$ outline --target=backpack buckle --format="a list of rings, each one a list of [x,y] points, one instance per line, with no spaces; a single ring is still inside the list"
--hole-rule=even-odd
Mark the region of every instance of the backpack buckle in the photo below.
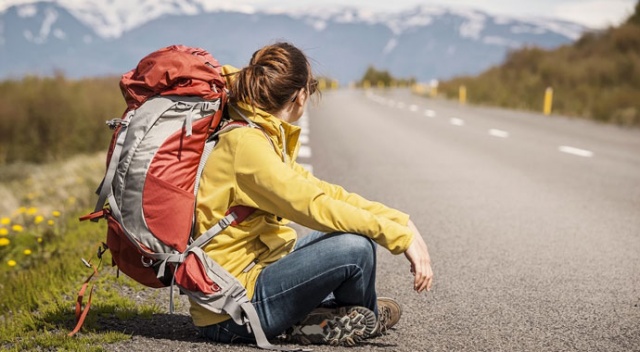
[[[117,127],[122,126],[126,126],[129,124],[128,120],[123,119],[119,118],[115,118],[110,120],[105,121],[105,123],[111,130],[115,130]]]
[[[153,259],[147,258],[145,256],[141,256],[141,261],[142,265],[146,268],[151,267],[154,263]],[[149,261],[144,261],[147,260]]]
[[[112,130],[114,130],[119,126],[122,121],[122,119],[116,118],[117,119],[113,119],[105,121],[106,125]]]

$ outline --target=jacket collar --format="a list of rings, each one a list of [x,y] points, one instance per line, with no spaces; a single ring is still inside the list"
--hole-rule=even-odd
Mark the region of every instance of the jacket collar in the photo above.
[[[289,123],[273,115],[258,108],[255,109],[248,104],[243,102],[238,102],[236,105],[245,116],[251,121],[258,125],[271,139],[278,148],[278,152],[282,155],[287,155],[288,160],[295,160],[298,150],[298,142],[301,129],[300,127]],[[234,120],[243,121],[243,118],[233,109],[229,109],[230,117]]]

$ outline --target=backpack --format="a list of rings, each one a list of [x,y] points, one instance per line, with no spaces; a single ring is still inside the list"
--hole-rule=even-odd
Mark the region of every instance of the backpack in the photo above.
[[[222,118],[228,95],[218,61],[203,49],[177,45],[173,45],[156,51],[143,58],[134,69],[123,75],[120,81],[120,88],[128,106],[122,118],[106,122],[114,130],[107,156],[106,174],[97,192],[99,196],[95,211],[80,219],[96,221],[105,217],[108,226],[106,243],[99,256],[108,248],[118,270],[140,283],[152,288],[171,287],[170,310],[173,314],[173,286],[175,285],[194,302],[215,313],[230,315],[236,324],[247,324],[261,348],[287,350],[270,344],[265,337],[257,314],[240,282],[208,256],[202,249],[214,236],[226,228],[241,222],[256,209],[245,207],[232,207],[217,224],[194,240],[196,194],[201,173],[220,132],[244,126],[258,127],[245,117],[246,122],[229,122]],[[76,305],[78,324],[70,336],[78,332],[90,306],[91,296],[83,311],[81,296]],[[82,297],[90,277],[81,290]],[[83,260],[88,267],[93,265]]]

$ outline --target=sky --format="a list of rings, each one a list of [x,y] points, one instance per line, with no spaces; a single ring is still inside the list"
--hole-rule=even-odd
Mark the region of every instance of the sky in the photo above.
[[[259,8],[271,8],[275,7],[286,8],[321,7],[334,5],[346,5],[375,11],[396,12],[420,5],[439,5],[447,7],[467,7],[485,11],[491,14],[498,14],[519,17],[542,17],[562,19],[581,24],[594,29],[606,28],[611,25],[618,25],[632,13],[638,0],[204,0],[212,3],[241,4],[247,4]],[[0,12],[11,5],[34,2],[39,0],[0,0]],[[63,0],[67,2],[81,2],[87,0]],[[132,6],[135,6],[136,0],[131,0]]]
[[[532,16],[557,18],[572,21],[595,29],[619,24],[632,14],[638,0],[480,0],[360,0],[323,0],[322,5],[334,4],[354,6],[377,11],[398,11],[423,4],[450,6],[461,6],[483,10],[489,13],[516,16]],[[247,0],[243,2],[260,7],[278,6],[301,7],[319,4],[318,0]]]

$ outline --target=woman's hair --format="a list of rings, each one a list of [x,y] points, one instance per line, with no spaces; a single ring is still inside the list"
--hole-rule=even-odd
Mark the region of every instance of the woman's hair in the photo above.
[[[230,102],[234,103],[241,101],[270,113],[274,113],[281,110],[286,104],[296,97],[295,95],[301,88],[305,88],[307,92],[313,93],[315,87],[311,87],[314,81],[309,62],[306,56],[301,50],[286,42],[279,42],[272,45],[265,46],[254,53],[248,65],[235,74],[235,78],[231,87]]]

